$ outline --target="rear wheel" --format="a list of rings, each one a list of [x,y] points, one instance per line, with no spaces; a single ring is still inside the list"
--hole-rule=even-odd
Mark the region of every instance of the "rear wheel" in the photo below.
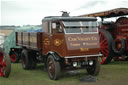
[[[9,57],[8,54],[6,54],[0,47],[0,76],[8,78],[6,77],[9,77],[11,70],[11,62]]]
[[[112,45],[113,39],[110,33],[107,31],[103,29],[99,29],[100,41],[100,46],[101,50],[100,50],[103,55],[102,55],[101,59],[100,64],[106,64],[110,63],[110,62],[112,59],[114,55],[112,48]]]
[[[31,56],[31,52],[30,54],[27,50],[23,50],[21,56],[23,69],[26,69],[27,70],[36,68],[36,64],[35,59],[34,61],[32,54]],[[34,55],[34,57],[35,57],[35,56]]]
[[[88,65],[86,69],[87,69],[88,74],[95,76],[97,76],[99,74],[100,70],[100,64],[98,60],[89,60],[88,63]]]
[[[47,68],[48,74],[50,79],[54,80],[59,79],[60,73],[60,63],[57,61],[55,61],[52,55],[49,55],[47,61]]]
[[[11,53],[10,58],[12,63],[18,63],[20,59],[17,53],[16,52],[12,52],[14,53]]]

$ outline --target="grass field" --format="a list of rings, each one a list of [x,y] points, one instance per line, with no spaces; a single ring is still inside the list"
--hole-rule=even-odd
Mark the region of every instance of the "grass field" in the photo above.
[[[14,30],[9,30],[5,29],[4,31],[4,29],[0,29],[0,33],[4,33],[6,37],[7,36]]]
[[[120,62],[111,62],[110,64],[106,65],[102,65],[101,67],[101,71],[98,77],[97,76],[97,81],[92,83],[82,82],[80,82],[80,78],[86,76],[87,76],[87,75],[86,71],[79,72],[76,74],[72,75],[68,73],[63,73],[63,74],[59,80],[54,81],[49,79],[47,72],[44,72],[43,69],[43,65],[39,64],[35,70],[23,70],[21,64],[22,63],[16,64],[12,64],[12,68],[11,75],[6,79],[7,78],[2,78],[1,76],[0,81],[0,85],[128,85],[128,61],[122,61]]]

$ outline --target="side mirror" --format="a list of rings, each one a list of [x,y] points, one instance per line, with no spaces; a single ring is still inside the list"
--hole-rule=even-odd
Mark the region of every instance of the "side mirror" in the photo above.
[[[56,29],[56,23],[52,23],[52,28],[55,29]]]

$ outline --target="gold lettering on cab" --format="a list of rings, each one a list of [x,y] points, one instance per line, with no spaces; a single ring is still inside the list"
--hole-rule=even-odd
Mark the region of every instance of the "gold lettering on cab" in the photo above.
[[[89,48],[80,48],[80,51],[89,51]]]
[[[45,46],[46,45],[50,45],[50,42],[48,38],[45,38],[43,42]]]
[[[98,43],[88,43],[87,41],[86,46],[91,46],[98,45]]]
[[[80,43],[70,43],[71,46],[80,46]]]
[[[97,37],[93,36],[92,35],[91,40],[93,40],[97,41],[98,40]]]
[[[56,46],[60,46],[63,42],[65,40],[55,39],[54,42],[55,47]]]
[[[93,36],[89,37],[68,37],[68,41],[91,41],[89,40],[93,41],[91,40],[96,41],[98,40],[97,37]]]

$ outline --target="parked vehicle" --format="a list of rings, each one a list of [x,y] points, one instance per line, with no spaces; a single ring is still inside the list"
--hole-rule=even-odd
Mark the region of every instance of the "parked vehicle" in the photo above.
[[[9,52],[10,58],[12,63],[19,63],[20,58],[21,60],[21,55],[22,49],[18,48],[10,48],[10,54]]]
[[[118,8],[116,9],[115,9],[107,11],[95,13],[82,15],[80,16],[84,17],[100,17],[102,21],[101,20],[101,24],[99,28],[100,40],[101,53],[104,55],[101,57],[101,64],[108,64],[112,59],[113,57],[115,61],[116,60],[124,60],[128,59],[128,16],[127,18],[128,12],[128,8]],[[119,17],[115,22],[109,21],[110,22],[105,22],[104,19],[108,18],[112,18],[113,17]]]
[[[9,77],[11,70],[11,63],[10,58],[7,53],[6,54],[2,48],[0,48],[0,76],[3,77],[7,77],[5,78]]]
[[[43,32],[16,32],[16,45],[21,47],[19,51],[23,51],[21,52],[21,57],[23,69],[29,70],[27,69],[32,69],[36,68],[37,63],[44,63],[45,69],[48,73],[49,78],[53,80],[55,80],[59,78],[61,74],[62,70],[71,70],[80,69],[82,68],[87,70],[88,74],[93,75],[98,75],[100,70],[100,66],[98,58],[103,54],[100,54],[100,47],[98,30],[97,25],[96,18],[92,18],[72,17],[61,17],[58,16],[54,17],[46,17],[42,20],[42,24]],[[14,52],[19,49],[17,49],[13,48]]]
[[[15,32],[38,32],[42,30],[41,27],[41,25],[36,25],[38,26],[24,26],[15,28],[6,38],[4,42],[4,46],[5,52],[9,54],[10,58],[12,63],[18,63],[20,61],[21,57],[21,53],[22,49],[20,49],[19,48],[20,47],[16,46],[16,42],[15,35],[16,37]],[[2,39],[0,37],[1,40],[0,41],[4,39]],[[12,49],[14,48],[16,49]],[[18,48],[17,50],[16,48]]]

